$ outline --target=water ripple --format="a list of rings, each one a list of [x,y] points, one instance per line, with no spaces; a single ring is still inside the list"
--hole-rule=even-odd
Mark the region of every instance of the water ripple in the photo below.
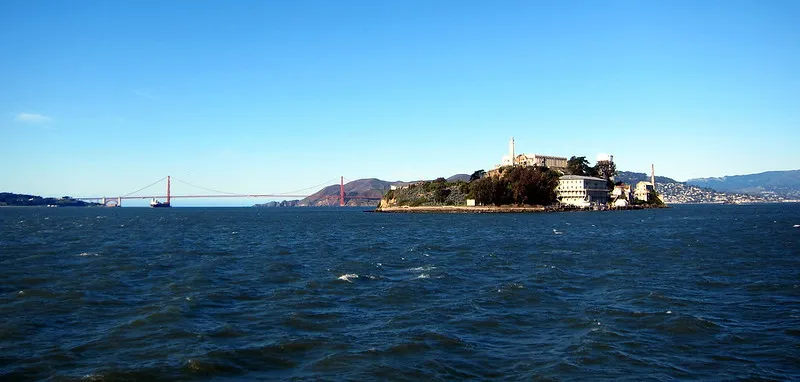
[[[668,210],[558,214],[492,215],[382,215],[344,209],[66,209],[0,208],[0,294],[0,379],[83,380],[89,381],[225,379],[392,380],[550,380],[625,379],[643,375],[655,380],[710,379],[800,380],[800,273],[800,236],[791,225],[800,220],[799,204],[744,206],[679,206]]]

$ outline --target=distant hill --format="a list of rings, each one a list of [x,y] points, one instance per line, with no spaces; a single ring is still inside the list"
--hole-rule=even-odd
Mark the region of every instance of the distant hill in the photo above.
[[[690,179],[686,183],[692,185],[709,188],[719,191],[751,194],[758,195],[767,195],[774,194],[785,197],[794,198],[800,198],[800,170],[791,170],[787,171],[771,171],[754,174]]]
[[[668,177],[656,176],[656,184],[657,190],[662,196],[666,203],[721,203],[725,202],[734,203],[777,202],[783,200],[786,195],[781,195],[766,193],[747,193],[740,190],[732,189],[727,190],[716,188],[708,184],[701,182],[694,184],[687,182],[680,182]],[[623,171],[619,171],[617,176],[615,176],[615,181],[633,185],[640,181],[650,181],[650,175],[642,173]]]
[[[416,182],[398,181],[386,181],[374,178],[366,178],[349,182],[344,185],[345,197],[345,206],[376,206],[384,195],[394,186],[400,187]],[[323,188],[315,193],[301,200],[297,201],[270,202],[262,204],[256,205],[256,207],[276,207],[295,206],[306,207],[339,206],[339,200],[340,186],[335,184]],[[460,180],[469,181],[470,175],[464,174],[456,174],[446,179],[449,181],[455,181]]]
[[[101,205],[97,203],[89,203],[66,196],[59,198],[43,197],[35,195],[9,193],[3,191],[0,195],[0,206],[44,206],[73,207],[80,207]]]
[[[446,179],[447,182],[453,182],[460,181],[469,182],[470,180],[471,175],[467,174],[457,174],[447,178]]]
[[[349,182],[344,185],[345,199],[345,205],[350,206],[375,206],[386,192],[390,190],[391,185],[396,184],[406,184],[403,182],[390,182],[381,180],[374,178],[367,178]],[[332,185],[326,187],[315,193],[301,200],[297,205],[300,206],[339,206],[340,185]],[[362,199],[365,197],[375,199]],[[352,198],[356,196],[360,198]]]
[[[614,178],[615,181],[633,185],[640,181],[650,181],[650,175],[643,173],[624,171],[619,171],[617,175]],[[681,183],[671,178],[660,176],[656,176],[655,179],[657,184],[660,183]]]

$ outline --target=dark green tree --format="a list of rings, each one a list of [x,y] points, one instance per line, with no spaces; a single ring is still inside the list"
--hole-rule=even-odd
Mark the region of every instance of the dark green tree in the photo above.
[[[444,203],[451,192],[451,190],[447,188],[441,188],[434,191],[434,202],[437,203]]]
[[[588,161],[585,156],[578,157],[572,156],[567,162],[567,167],[566,172],[569,174],[574,175],[589,176],[591,167]]]
[[[607,180],[609,180],[617,175],[617,171],[615,163],[610,161],[598,161],[594,167],[596,172],[597,176]]]
[[[472,182],[479,179],[483,178],[485,175],[485,171],[482,169],[474,172],[473,173],[470,177],[469,182]]]
[[[490,177],[486,177],[474,181],[470,183],[470,193],[477,203],[484,205],[494,204],[495,188],[495,182],[494,178]]]
[[[550,205],[556,198],[555,188],[558,186],[558,174],[554,171],[542,166],[535,167],[516,167],[508,171],[504,179],[508,181],[508,186],[512,201],[517,204],[544,205]]]
[[[612,178],[617,175],[617,172],[615,163],[611,161],[598,161],[594,167],[595,172],[595,176],[605,179],[607,183],[608,189],[613,189],[614,185]]]

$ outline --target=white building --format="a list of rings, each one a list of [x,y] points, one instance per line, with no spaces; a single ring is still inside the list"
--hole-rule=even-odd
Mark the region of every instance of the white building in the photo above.
[[[636,184],[636,187],[634,193],[635,199],[647,202],[649,201],[649,196],[650,192],[654,190],[654,186],[651,182],[641,181]]]
[[[613,203],[613,207],[626,207],[633,204],[633,193],[630,185],[621,184],[623,185],[617,185],[611,192],[610,199]]]
[[[609,199],[609,193],[606,180],[601,178],[573,175],[566,175],[559,177],[559,183],[556,189],[557,197],[562,204],[580,207],[589,207],[593,205],[604,205],[608,203]]]

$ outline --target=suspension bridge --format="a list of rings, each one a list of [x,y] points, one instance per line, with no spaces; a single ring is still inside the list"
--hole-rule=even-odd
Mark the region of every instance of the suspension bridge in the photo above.
[[[151,207],[170,207],[173,199],[231,198],[304,198],[312,195],[302,193],[302,192],[328,184],[328,182],[296,191],[284,193],[244,194],[246,193],[235,193],[220,191],[195,185],[170,176],[167,176],[154,182],[135,191],[120,196],[84,197],[74,198],[79,200],[98,203],[110,207],[122,207],[122,200],[142,200],[151,199]],[[339,206],[345,206],[347,201],[351,199],[380,200],[380,197],[373,197],[354,195],[345,195],[344,186],[345,177],[340,177],[339,187],[339,191],[338,195],[323,195],[319,198],[338,200]],[[172,180],[183,184],[210,192],[212,194],[183,194],[173,195],[171,191]],[[139,193],[164,181],[166,181],[166,193],[162,195],[152,194],[147,194],[141,195]]]

